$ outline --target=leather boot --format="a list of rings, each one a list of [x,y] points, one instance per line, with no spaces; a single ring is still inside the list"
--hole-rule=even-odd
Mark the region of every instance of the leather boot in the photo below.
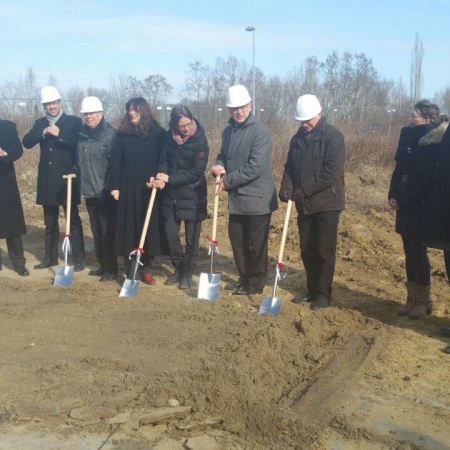
[[[179,283],[178,287],[183,290],[192,288],[191,287],[192,281],[192,272],[189,270],[183,270],[182,273]]]
[[[406,304],[405,304],[399,309],[398,314],[404,316],[409,314],[414,308],[416,304],[417,292],[417,284],[414,282],[408,282],[410,281],[406,282],[407,294]]]
[[[180,267],[177,263],[177,265],[174,265],[175,269],[174,273],[169,277],[166,279],[164,284],[167,285],[173,285],[179,282],[181,277],[181,274]]]
[[[417,297],[415,306],[411,312],[409,312],[408,316],[413,319],[417,319],[422,317],[428,314],[432,314],[433,306],[430,296],[430,286],[425,286],[417,285]]]

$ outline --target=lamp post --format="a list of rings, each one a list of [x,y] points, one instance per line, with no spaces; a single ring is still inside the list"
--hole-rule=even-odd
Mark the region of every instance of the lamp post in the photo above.
[[[256,92],[255,94],[256,88],[256,77],[255,56],[255,27],[249,26],[245,28],[246,31],[251,32],[252,32],[253,36],[253,73],[252,100],[253,110],[256,117]]]

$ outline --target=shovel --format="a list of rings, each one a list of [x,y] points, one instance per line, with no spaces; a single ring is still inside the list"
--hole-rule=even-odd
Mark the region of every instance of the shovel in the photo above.
[[[147,211],[146,216],[141,235],[140,241],[138,247],[133,250],[130,254],[130,259],[135,256],[131,272],[131,279],[127,278],[124,283],[120,292],[119,297],[135,297],[140,285],[140,281],[136,280],[136,276],[138,267],[140,263],[141,256],[144,252],[143,248],[147,232],[154,203],[156,195],[157,189],[153,187]]]
[[[67,179],[67,192],[66,215],[66,232],[63,241],[62,248],[64,255],[64,266],[58,266],[56,270],[53,286],[68,287],[72,285],[74,269],[74,266],[68,266],[68,256],[71,252],[70,235],[71,206],[72,190],[72,179],[76,178],[76,174],[69,174],[67,175],[63,175],[63,178]]]
[[[263,314],[268,313],[277,316],[279,312],[282,303],[282,299],[276,297],[276,293],[278,281],[281,279],[280,269],[283,267],[282,262],[283,255],[285,243],[288,227],[291,209],[293,201],[289,200],[287,206],[286,214],[283,229],[279,253],[276,265],[276,270],[273,289],[272,294],[272,298],[266,297],[263,298],[259,310],[259,314]]]
[[[218,203],[219,197],[218,193],[220,178],[220,174],[216,178],[216,188],[214,200],[213,221],[212,238],[207,237],[210,243],[209,247],[210,263],[210,269],[208,273],[201,273],[200,276],[198,294],[198,298],[217,302],[220,288],[221,274],[213,274],[214,254],[219,251],[217,249],[218,242],[216,240],[217,219],[218,209]]]

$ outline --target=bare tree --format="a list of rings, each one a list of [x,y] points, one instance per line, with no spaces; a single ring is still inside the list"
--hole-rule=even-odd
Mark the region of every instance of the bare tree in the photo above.
[[[423,44],[421,39],[419,39],[419,35],[416,33],[415,37],[415,41],[412,53],[410,68],[410,96],[413,102],[416,102],[421,96],[422,91],[424,83],[423,78],[423,73],[422,69],[424,53]]]

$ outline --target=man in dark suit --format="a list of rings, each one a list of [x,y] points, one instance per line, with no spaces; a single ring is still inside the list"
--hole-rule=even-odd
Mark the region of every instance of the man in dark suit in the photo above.
[[[6,238],[9,257],[17,273],[22,276],[28,276],[29,272],[25,265],[26,261],[24,255],[23,243],[21,236],[26,233],[26,228],[20,195],[17,183],[14,166],[14,161],[18,160],[23,154],[23,149],[14,123],[4,120],[0,120],[0,231],[0,239]],[[0,252],[0,270],[2,268]]]
[[[71,207],[71,220],[70,229],[74,266],[75,271],[84,270],[85,266],[84,260],[85,254],[82,224],[78,211],[78,205],[80,201],[76,181],[73,187],[72,205],[66,205],[67,189],[66,181],[62,176],[73,172],[76,159],[76,145],[79,132],[82,126],[81,118],[65,114],[61,105],[61,96],[55,87],[47,86],[41,89],[41,99],[45,112],[45,117],[38,119],[31,130],[24,137],[22,142],[25,148],[31,148],[38,144],[40,145],[40,158],[38,172],[37,198],[36,203],[43,206],[45,229],[45,256],[44,261],[36,265],[34,269],[42,269],[58,265],[59,207],[63,206],[65,214],[67,206]]]

